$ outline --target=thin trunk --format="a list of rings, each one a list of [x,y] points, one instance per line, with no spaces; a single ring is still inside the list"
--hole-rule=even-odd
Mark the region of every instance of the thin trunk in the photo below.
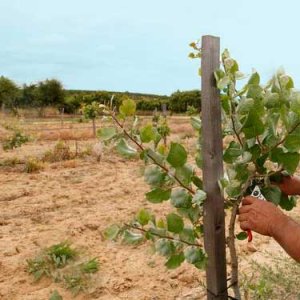
[[[229,248],[231,260],[231,286],[234,292],[234,297],[239,300],[241,299],[241,297],[238,280],[238,259],[235,246],[235,222],[238,209],[240,201],[237,201],[234,205],[232,210],[229,227],[229,235],[227,239],[227,244]]]

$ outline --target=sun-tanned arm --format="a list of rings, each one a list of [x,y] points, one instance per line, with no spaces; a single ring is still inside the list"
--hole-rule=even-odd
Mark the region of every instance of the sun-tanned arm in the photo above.
[[[270,202],[262,201],[250,196],[246,196],[242,202],[242,206],[239,210],[239,221],[242,230],[252,230],[261,234],[273,237],[283,248],[287,253],[297,261],[300,262],[300,224],[296,223],[294,220],[282,213],[282,211]],[[300,195],[300,179],[297,177],[285,177],[279,185],[280,189],[285,193],[289,195]]]

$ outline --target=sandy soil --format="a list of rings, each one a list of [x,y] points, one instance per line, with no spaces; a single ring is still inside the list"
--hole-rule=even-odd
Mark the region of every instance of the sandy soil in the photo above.
[[[95,163],[95,159],[91,157],[66,163],[56,163],[47,165],[45,169],[35,174],[27,174],[16,169],[0,168],[0,291],[0,300],[47,300],[54,289],[58,289],[64,300],[74,299],[73,295],[60,284],[47,279],[36,282],[26,271],[26,260],[34,257],[41,249],[66,240],[70,241],[88,257],[97,257],[100,263],[100,270],[93,278],[93,286],[88,293],[78,295],[75,299],[129,299],[154,300],[175,299],[179,300],[204,299],[205,292],[199,283],[205,276],[192,266],[185,263],[176,270],[167,270],[164,266],[165,259],[152,253],[149,244],[133,247],[103,240],[101,233],[108,225],[116,222],[121,223],[132,218],[141,207],[146,207],[158,214],[167,214],[170,205],[153,205],[144,199],[144,194],[148,189],[141,174],[142,163],[138,161],[128,161],[112,154],[106,154],[100,163]],[[279,253],[280,247],[271,239],[254,235],[254,243],[258,250],[255,254],[248,251],[245,242],[239,242],[238,248],[242,256],[242,265],[246,272],[248,267],[246,257],[250,257],[259,261],[265,261],[264,250]],[[9,157],[25,158],[29,154],[39,156],[55,144],[50,141],[39,141],[7,153],[0,152],[0,160]]]

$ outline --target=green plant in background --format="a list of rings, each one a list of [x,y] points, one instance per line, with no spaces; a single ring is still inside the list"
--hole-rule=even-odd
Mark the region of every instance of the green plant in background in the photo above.
[[[11,137],[10,137],[3,142],[3,150],[8,151],[6,150],[11,150],[22,146],[22,144],[26,143],[29,141],[29,137],[22,133],[18,130],[16,130]]]
[[[86,104],[82,107],[82,111],[85,118],[88,119],[92,120],[93,128],[93,136],[96,137],[96,125],[95,121],[100,112],[99,107],[99,103],[98,103],[94,101],[90,104]]]
[[[52,151],[50,148],[48,151],[46,151],[42,159],[43,161],[48,162],[56,162],[73,159],[75,156],[74,152],[73,154],[72,152],[69,145],[62,141],[58,141],[55,145]]]
[[[192,105],[188,105],[186,113],[188,116],[191,116],[199,114],[199,110]]]
[[[241,290],[245,299],[265,300],[274,299],[300,299],[299,285],[300,265],[296,263],[290,258],[274,256],[274,254],[268,253],[271,260],[271,264],[259,263],[252,261],[250,263],[252,271],[250,275],[244,272],[241,275]]]
[[[65,241],[61,243],[53,245],[43,250],[37,257],[27,260],[27,269],[29,273],[33,275],[35,280],[37,281],[44,277],[52,278],[56,282],[63,282],[64,286],[72,291],[72,293],[77,294],[82,291],[86,291],[91,285],[92,275],[99,271],[99,263],[97,258],[76,262],[80,258],[79,251],[73,247],[70,243]],[[58,294],[57,296],[55,290],[50,299],[60,299]]]
[[[54,291],[51,295],[49,299],[50,300],[63,300],[62,296],[59,294],[57,290],[54,290]]]
[[[70,260],[74,260],[78,254],[76,250],[72,248],[69,242],[62,242],[62,243],[54,245],[47,249],[46,253],[50,258],[55,266],[55,267],[60,268],[65,266],[69,261]]]
[[[291,210],[295,205],[295,198],[284,195],[281,190],[272,184],[273,178],[281,178],[285,173],[292,175],[298,166],[300,157],[300,95],[295,91],[292,78],[279,70],[265,86],[261,85],[259,73],[254,72],[243,86],[236,81],[246,79],[239,69],[238,63],[231,58],[227,49],[221,56],[222,67],[215,72],[216,83],[221,93],[223,135],[226,141],[224,153],[225,175],[219,184],[224,193],[226,209],[230,209],[229,233],[227,241],[231,257],[231,285],[237,298],[241,298],[238,283],[238,262],[235,246],[235,225],[237,210],[243,197],[250,192],[251,186],[259,185],[265,198],[286,210]],[[104,235],[109,239],[115,240],[120,237],[127,244],[138,244],[150,239],[155,245],[156,251],[166,257],[166,267],[173,268],[180,266],[182,262],[186,261],[201,269],[205,266],[206,256],[203,247],[203,204],[207,196],[202,189],[202,181],[200,177],[202,164],[201,145],[201,120],[197,117],[192,117],[192,124],[199,135],[197,156],[191,157],[183,145],[174,141],[162,149],[157,141],[159,133],[156,127],[150,124],[137,129],[134,101],[128,100],[120,106],[119,114],[102,105],[103,112],[113,119],[120,133],[117,138],[113,133],[109,138],[113,140],[118,152],[125,157],[140,157],[145,163],[144,177],[151,189],[144,195],[150,203],[161,203],[168,200],[175,211],[162,218],[158,218],[148,210],[141,210],[133,221],[120,225],[114,224],[105,231]],[[201,47],[193,42],[191,46],[195,52],[191,57],[201,58]],[[245,234],[239,234],[238,238],[244,238]],[[196,162],[191,164],[192,158]]]

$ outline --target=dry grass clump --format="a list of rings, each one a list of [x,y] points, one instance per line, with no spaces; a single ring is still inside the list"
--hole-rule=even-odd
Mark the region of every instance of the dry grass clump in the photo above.
[[[10,157],[12,158],[8,158],[1,160],[0,161],[0,167],[14,167],[19,164],[23,164],[23,163],[19,158],[15,157]]]
[[[49,163],[55,162],[69,160],[73,159],[75,156],[75,155],[71,150],[69,146],[65,142],[61,141],[60,141],[55,144],[54,149],[46,151],[42,159],[45,162],[51,162]]]
[[[92,129],[87,128],[81,129],[83,128],[69,128],[71,129],[51,130],[43,131],[38,134],[38,139],[41,140],[49,140],[53,141],[58,140],[62,140],[66,141],[73,140],[87,140],[93,138],[93,134]]]
[[[177,135],[183,135],[187,137],[194,137],[195,135],[195,131],[191,125],[186,123],[184,124],[180,124],[180,123],[178,124],[173,124],[169,127],[171,127],[171,133]]]
[[[24,168],[24,172],[28,173],[32,173],[37,172],[44,169],[44,166],[42,162],[36,158],[32,157],[29,157],[25,162]]]

